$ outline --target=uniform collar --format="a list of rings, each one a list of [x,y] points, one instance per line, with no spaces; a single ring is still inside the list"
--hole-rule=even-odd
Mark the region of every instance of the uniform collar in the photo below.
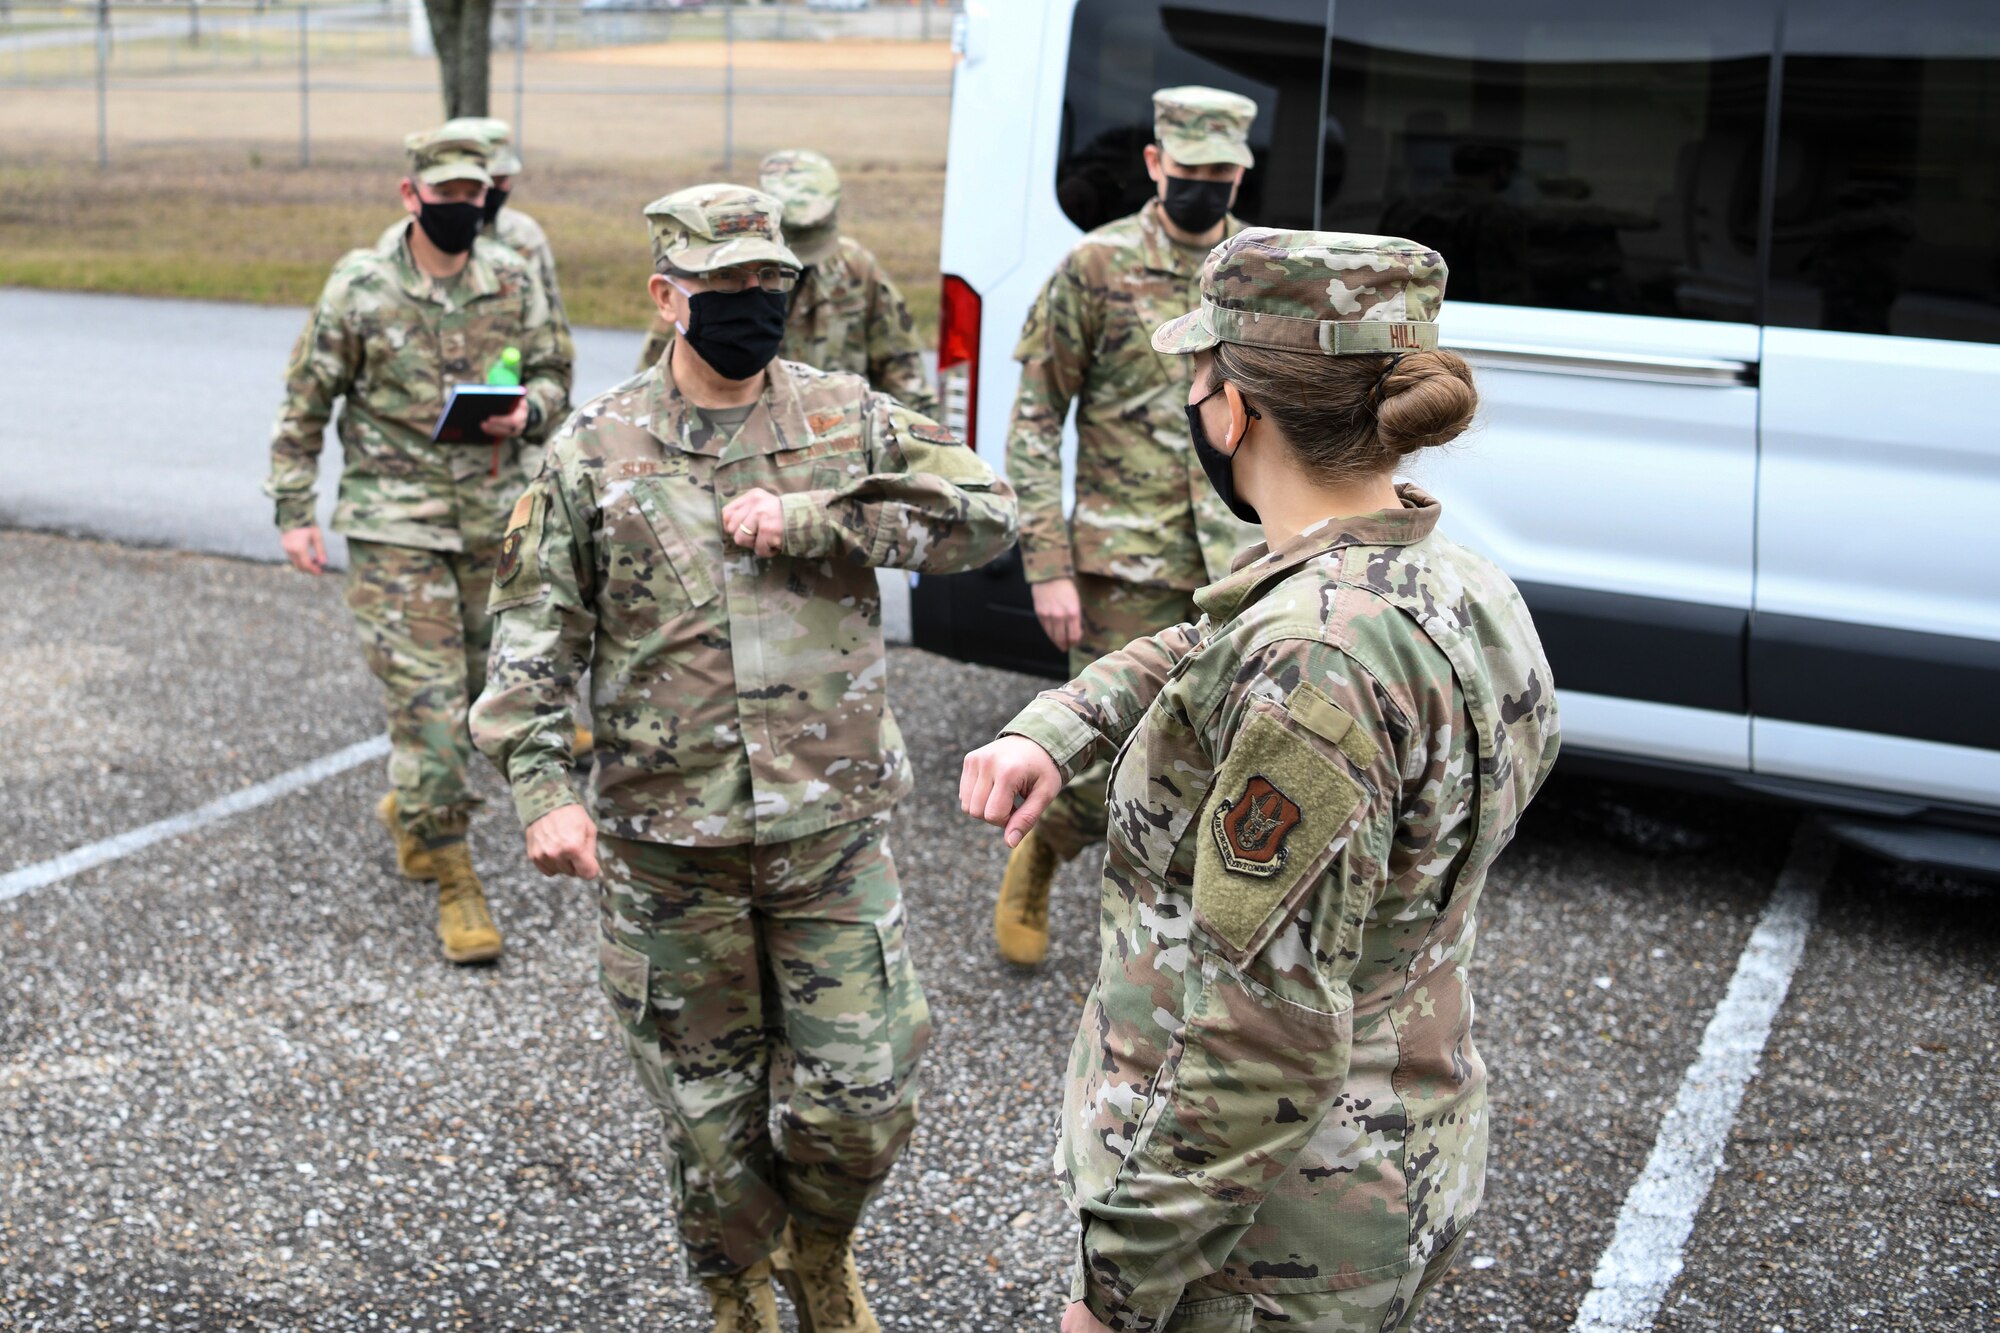
[[[421,271],[414,258],[410,238],[416,220],[411,216],[397,231],[392,253],[401,287],[411,298],[445,304],[447,290],[457,290],[463,303],[496,293],[499,289],[498,277],[491,265],[483,256],[481,242],[476,240],[466,265],[456,277],[440,279]]]
[[[1327,519],[1302,532],[1274,551],[1259,542],[1238,554],[1230,574],[1193,594],[1196,605],[1218,624],[1234,618],[1262,589],[1297,567],[1321,555],[1350,546],[1402,547],[1416,543],[1434,532],[1442,509],[1438,502],[1420,488],[1404,482],[1396,487],[1403,506],[1359,516]]]
[[[671,351],[647,371],[645,428],[669,449],[726,459],[801,447],[811,440],[794,377],[775,358],[766,369],[764,386],[749,417],[729,440],[694,441],[689,414],[701,410],[682,395],[671,376]]]
[[[1145,204],[1137,215],[1141,238],[1140,245],[1144,265],[1149,270],[1170,273],[1187,278],[1197,277],[1207,252],[1179,245],[1167,234],[1162,218],[1162,205],[1157,195]],[[1223,240],[1242,230],[1243,224],[1231,214],[1224,221]]]

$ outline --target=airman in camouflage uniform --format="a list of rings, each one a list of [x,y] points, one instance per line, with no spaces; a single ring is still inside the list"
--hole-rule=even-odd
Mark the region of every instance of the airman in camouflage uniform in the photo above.
[[[968,758],[968,779],[1009,747],[1068,776],[1114,750],[1100,965],[1073,1048],[1055,1167],[1082,1234],[1067,1330],[1301,1330],[1306,1333],[1380,1333],[1408,1328],[1420,1297],[1444,1271],[1481,1198],[1488,1114],[1467,973],[1487,874],[1554,760],[1559,733],[1549,668],[1519,593],[1493,564],[1438,534],[1438,502],[1404,484],[1388,508],[1354,517],[1290,518],[1304,530],[1242,553],[1234,572],[1196,594],[1199,620],[1129,644],[1040,698],[1007,726],[1008,738]],[[1218,248],[1204,272],[1201,308],[1158,329],[1151,345],[1172,356],[1231,342],[1314,356],[1369,356],[1377,391],[1397,365],[1382,353],[1433,346],[1446,268],[1433,251],[1387,238],[1249,229]],[[965,806],[999,823],[1020,783],[996,774],[997,805],[972,788]],[[1390,495],[1387,471],[1366,482]]]
[[[1154,94],[1156,139],[1146,158],[1161,193],[1136,213],[1085,235],[1046,283],[1028,317],[1015,354],[1022,366],[1005,466],[1021,498],[1023,561],[1044,626],[1075,670],[1130,641],[1192,617],[1191,592],[1227,572],[1231,558],[1256,535],[1233,517],[1206,485],[1188,444],[1183,405],[1188,374],[1181,359],[1158,356],[1149,344],[1150,330],[1196,300],[1201,263],[1212,245],[1242,227],[1221,209],[1252,157],[1247,138],[1257,107],[1247,97],[1189,85]],[[1104,836],[1105,765],[1084,772],[1011,858],[995,914],[996,939],[1003,956],[1016,963],[1037,964],[1047,952],[1047,892],[1055,868]],[[1077,429],[1073,514],[1063,513],[1062,429],[1074,403]],[[1182,190],[1211,192],[1214,217],[1191,216],[1179,207]],[[1205,228],[1196,232],[1173,221],[1174,211]],[[1080,624],[1065,628],[1060,615],[1080,610]]]
[[[551,244],[544,230],[537,221],[511,204],[513,180],[524,168],[506,121],[489,117],[460,117],[447,122],[435,133],[454,138],[476,138],[486,145],[492,181],[485,206],[486,220],[483,235],[510,249],[531,265],[543,287],[557,332],[560,351],[567,362],[574,363],[574,342],[561,296]],[[390,245],[401,238],[406,219],[390,225],[377,244]],[[560,426],[559,415],[543,421],[538,439]]]
[[[569,701],[587,666],[598,737],[588,807],[602,838],[600,976],[645,1093],[661,1114],[687,1264],[709,1290],[719,1330],[777,1330],[771,1261],[787,1236],[781,1275],[818,1333],[874,1331],[850,1253],[850,1232],[900,1153],[915,1122],[915,1071],[930,1032],[927,1004],[905,948],[901,898],[886,835],[891,808],[912,786],[903,740],[884,698],[886,671],[875,566],[946,572],[974,567],[1005,550],[1016,534],[1012,491],[950,432],[852,375],[775,359],[758,372],[755,402],[731,411],[689,397],[714,378],[700,352],[700,295],[689,335],[649,369],[582,406],[552,443],[544,469],[516,509],[493,592],[497,629],[490,682],[472,717],[478,744],[508,773],[531,848],[578,800],[567,775]],[[782,241],[778,200],[738,186],[683,189],[648,206],[659,285],[716,284],[735,271],[795,273],[799,262]],[[767,1131],[772,1065],[789,1057],[793,1069],[776,1142]],[[590,874],[583,857],[554,865]]]
[[[921,340],[901,292],[873,254],[857,240],[839,233],[837,212],[841,193],[839,176],[827,157],[807,149],[771,152],[760,166],[760,189],[783,201],[786,244],[805,266],[791,302],[780,357],[819,368],[863,375],[876,390],[890,395],[922,414],[937,419],[941,410],[925,365]],[[660,360],[673,336],[672,327],[656,315],[637,367],[642,372]]]
[[[375,249],[351,251],[336,264],[291,358],[266,487],[294,564],[316,574],[325,562],[316,522],[315,482],[323,432],[337,402],[343,403],[339,427],[344,462],[333,526],[350,539],[346,594],[372,670],[386,689],[391,746],[390,793],[377,810],[395,836],[402,873],[440,882],[440,932],[447,957],[458,963],[492,958],[501,947],[464,845],[474,797],[468,785],[467,709],[483,683],[489,627],[486,600],[507,513],[529,477],[527,435],[565,409],[571,370],[539,281],[515,252],[480,238],[456,256],[441,253],[409,218]],[[483,381],[508,346],[519,348],[527,414],[511,436],[475,446],[434,444],[430,437],[453,384]],[[440,190],[477,195],[489,181],[484,143],[439,132],[410,138],[409,200],[435,203]],[[434,269],[455,258],[458,271],[441,277]]]

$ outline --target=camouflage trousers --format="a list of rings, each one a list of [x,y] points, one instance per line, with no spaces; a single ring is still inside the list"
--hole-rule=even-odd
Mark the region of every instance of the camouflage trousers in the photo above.
[[[602,838],[600,982],[614,1009],[643,1092],[660,1114],[687,1269],[699,1277],[740,1271],[772,1253],[789,1216],[826,1230],[852,1228],[904,1149],[916,1122],[916,1072],[931,1032],[929,1009],[904,943],[903,909],[884,814],[769,847],[688,848]],[[781,1087],[774,1127],[773,1084]]]
[[[1119,650],[1134,640],[1198,618],[1191,591],[1141,585],[1079,571],[1075,576],[1083,619],[1081,640],[1068,653],[1072,678],[1106,654]],[[1106,797],[1112,760],[1105,756],[1080,772],[1048,806],[1037,826],[1037,834],[1065,863],[1104,838],[1107,824]]]
[[[1462,1238],[1462,1232],[1426,1265],[1414,1266],[1402,1276],[1344,1290],[1268,1295],[1220,1294],[1193,1284],[1162,1327],[1162,1333],[1251,1333],[1282,1328],[1283,1333],[1409,1333],[1421,1303],[1450,1269]]]
[[[472,750],[467,721],[469,706],[483,688],[492,626],[486,608],[498,546],[458,554],[350,539],[345,593],[371,670],[385,688],[391,751],[387,772],[401,821],[410,832],[433,846],[464,838],[472,809],[479,803],[467,783]]]

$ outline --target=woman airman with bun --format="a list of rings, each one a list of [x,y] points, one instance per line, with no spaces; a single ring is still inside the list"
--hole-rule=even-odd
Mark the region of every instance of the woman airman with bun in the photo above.
[[[1080,1232],[1065,1333],[1107,1328],[1198,1333],[1283,1326],[1290,1333],[1407,1329],[1423,1296],[1446,1270],[1481,1199],[1488,1115],[1467,976],[1482,888],[1558,750],[1551,673],[1520,595],[1495,565],[1437,533],[1440,503],[1394,476],[1414,455],[1457,438],[1479,403],[1467,363],[1436,345],[1446,266],[1433,250],[1394,238],[1251,228],[1218,245],[1203,270],[1201,307],[1155,331],[1157,351],[1196,358],[1187,414],[1194,445],[1223,500],[1265,534],[1229,575],[1195,595],[1202,619],[1129,644],[1035,701],[964,765],[961,805],[1018,841],[1062,783],[1096,757],[1114,753],[1099,969],[1073,1049],[1056,1167]]]

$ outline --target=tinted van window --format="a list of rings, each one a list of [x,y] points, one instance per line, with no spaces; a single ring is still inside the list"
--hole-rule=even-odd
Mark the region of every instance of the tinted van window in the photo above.
[[[2000,10],[1989,0],[1910,0],[1891,6],[1840,0],[1793,5],[1786,28],[1768,323],[1807,328],[1989,342],[2000,341]]]
[[[1769,0],[1679,0],[1673,5],[1616,5],[1597,0],[1438,0],[1418,6],[1384,0],[1340,0],[1335,16],[1322,222],[1329,229],[1403,235],[1436,247],[1450,264],[1449,295],[1456,299],[1595,311],[1753,322],[1757,319],[1759,203],[1774,10]]]
[[[1078,0],[1073,20],[1057,177],[1057,193],[1065,214],[1086,231],[1138,210],[1154,192],[1141,157],[1152,136],[1151,95],[1159,87],[1198,83],[1241,93],[1256,101],[1260,110],[1250,138],[1258,163],[1246,177],[1234,212],[1252,224],[1305,228],[1314,226],[1314,187],[1324,40],[1325,0]]]

